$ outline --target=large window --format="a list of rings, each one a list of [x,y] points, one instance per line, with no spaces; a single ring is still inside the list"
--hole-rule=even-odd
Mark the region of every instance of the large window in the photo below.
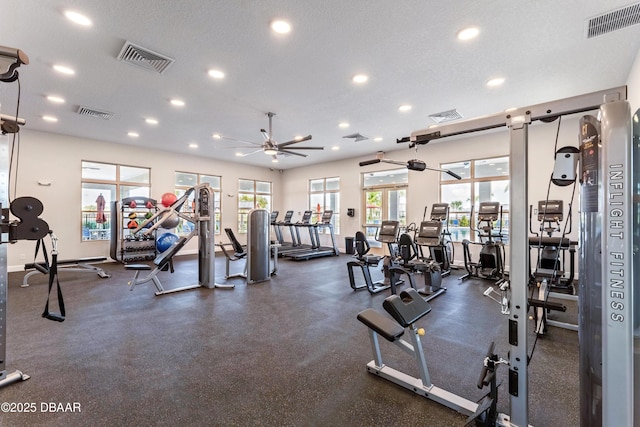
[[[454,163],[441,164],[441,169],[447,169],[461,176],[462,180],[457,180],[449,175],[442,172],[440,180],[440,200],[449,204],[450,208],[449,227],[454,241],[460,241],[464,239],[474,240],[475,236],[471,229],[477,227],[477,214],[479,202],[490,201],[496,201],[501,204],[503,212],[502,223],[497,222],[493,225],[497,229],[501,228],[506,240],[508,231],[509,191],[509,156],[495,158],[463,161]],[[474,208],[474,218],[471,217],[472,200]]]
[[[82,169],[82,204],[81,209],[82,225],[82,241],[110,240],[110,229],[115,218],[111,218],[110,211],[113,202],[127,197],[138,196],[149,197],[150,191],[150,169],[123,165],[82,161],[81,165]]]
[[[322,213],[325,210],[332,210],[333,214],[331,223],[332,223],[335,234],[339,234],[340,186],[340,181],[338,177],[332,178],[325,178],[309,180],[309,209],[315,212],[313,222],[317,222],[321,221]],[[321,232],[327,234],[330,233],[328,228],[324,227]]]
[[[364,222],[364,230],[365,234],[369,240],[375,240],[380,225],[383,220],[398,220],[401,226],[406,226],[407,203],[408,170],[404,168],[400,169],[375,172],[363,173],[363,211],[365,215]]]
[[[248,214],[251,209],[258,208],[263,208],[271,211],[272,193],[272,186],[271,182],[244,179],[240,179],[238,190],[238,233],[247,233],[247,228]]]
[[[214,196],[215,228],[215,234],[220,234],[221,208],[221,177],[187,172],[175,172],[175,194],[180,198],[190,188],[198,184],[208,183],[213,190]],[[193,224],[181,218],[176,230],[178,235],[184,236],[190,233],[193,229]],[[192,193],[187,203],[183,206],[182,211],[189,211],[192,209],[195,193]]]

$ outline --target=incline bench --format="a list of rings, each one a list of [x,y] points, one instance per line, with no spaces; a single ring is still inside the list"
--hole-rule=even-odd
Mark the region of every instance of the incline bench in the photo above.
[[[57,268],[58,273],[65,271],[81,272],[85,272],[89,271],[97,273],[100,278],[107,278],[111,277],[111,274],[99,267],[91,264],[107,261],[107,257],[93,257],[89,258],[85,258],[65,260],[57,260],[58,270]],[[39,273],[47,275],[50,273],[45,262],[40,262],[38,263],[33,263],[25,264],[24,270],[34,270],[28,272],[23,279],[22,287],[29,287],[28,278]]]

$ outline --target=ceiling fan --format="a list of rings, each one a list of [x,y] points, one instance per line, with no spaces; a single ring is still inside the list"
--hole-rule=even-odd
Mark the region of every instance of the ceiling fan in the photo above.
[[[245,156],[260,152],[273,157],[274,160],[277,160],[277,155],[294,155],[302,157],[307,157],[307,155],[293,150],[322,150],[325,148],[316,146],[312,147],[307,146],[303,147],[293,146],[295,144],[313,139],[311,134],[304,137],[295,139],[282,143],[278,143],[273,139],[272,128],[272,119],[275,113],[269,112],[265,114],[269,117],[269,132],[262,128],[260,131],[264,139],[264,143],[259,143],[239,140],[222,136],[221,138],[232,141],[247,144],[251,144],[247,146],[231,147],[228,148],[238,148],[242,149],[251,148],[255,148],[254,151],[242,155]]]
[[[447,174],[458,180],[463,179],[459,175],[455,173],[450,170],[435,168],[427,166],[425,162],[421,160],[417,159],[413,159],[406,162],[397,161],[389,159],[384,158],[384,152],[376,152],[376,157],[375,159],[363,161],[359,163],[360,168],[361,167],[379,163],[386,163],[398,165],[405,166],[410,170],[418,171],[429,170],[442,172]]]

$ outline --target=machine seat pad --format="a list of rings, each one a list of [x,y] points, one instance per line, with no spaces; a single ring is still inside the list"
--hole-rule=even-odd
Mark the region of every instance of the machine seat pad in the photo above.
[[[149,265],[145,264],[127,264],[123,267],[127,270],[151,270],[151,268]]]
[[[366,255],[362,257],[363,262],[370,265],[377,265],[382,257],[377,255]]]
[[[373,309],[369,308],[357,314],[357,319],[383,337],[389,341],[393,342],[404,334],[404,328],[392,320]]]
[[[571,246],[575,246],[578,242],[572,241],[568,238],[554,237],[549,237],[529,236],[529,246],[534,247],[539,247],[537,246],[546,247],[557,247],[565,249],[569,248]]]
[[[431,307],[419,294],[416,289],[410,288],[401,292],[400,295],[392,295],[386,298],[383,303],[383,307],[401,326],[406,327],[414,323],[431,311]]]
[[[168,249],[156,256],[153,263],[159,267],[162,267],[169,262],[178,251],[180,251],[187,241],[187,237],[181,237],[168,248]]]
[[[538,308],[544,308],[548,310],[553,310],[562,312],[566,312],[567,308],[566,306],[560,303],[548,301],[545,301],[533,298],[529,298],[528,301],[530,306]]]

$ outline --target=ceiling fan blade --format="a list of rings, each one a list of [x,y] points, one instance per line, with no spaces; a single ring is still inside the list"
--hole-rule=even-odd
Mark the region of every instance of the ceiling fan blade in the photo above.
[[[236,142],[249,144],[257,146],[261,146],[262,144],[254,142],[236,139],[224,136],[221,136],[221,139]]]
[[[368,160],[360,162],[359,165],[361,167],[370,165],[379,163],[382,161],[379,159],[371,159],[373,160]]]
[[[307,155],[291,151],[287,150],[278,150],[278,153],[282,153],[287,154],[294,155],[302,157],[307,157]]]
[[[312,146],[314,147],[305,147],[289,146],[291,147],[286,147],[287,150],[324,150],[324,147]],[[277,147],[280,149],[282,148],[282,145],[280,144],[279,143]]]
[[[291,140],[280,144],[277,144],[281,147],[286,147],[286,146],[301,142],[307,141],[312,139],[312,135],[308,135],[304,137],[303,138]]]
[[[243,157],[251,155],[256,153],[263,152],[263,149],[257,149],[259,150],[255,150],[248,153],[241,154],[239,157]]]
[[[406,166],[407,164],[407,162],[404,162],[387,159],[381,159],[381,162],[397,165]]]

